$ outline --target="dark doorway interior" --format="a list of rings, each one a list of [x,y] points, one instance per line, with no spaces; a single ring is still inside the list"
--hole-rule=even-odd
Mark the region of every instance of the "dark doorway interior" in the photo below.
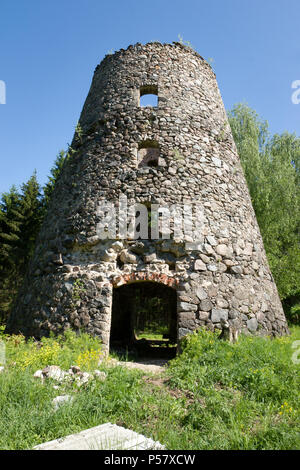
[[[115,350],[121,352],[133,353],[139,357],[165,357],[170,358],[176,356],[177,330],[176,297],[176,290],[162,284],[146,281],[142,281],[125,285],[114,289],[113,293],[112,316],[111,324],[110,345],[111,350]]]

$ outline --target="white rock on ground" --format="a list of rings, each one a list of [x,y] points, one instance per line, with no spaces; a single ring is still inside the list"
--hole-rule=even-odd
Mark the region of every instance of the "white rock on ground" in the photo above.
[[[60,367],[55,365],[50,365],[52,366],[48,366],[42,370],[43,374],[43,375],[48,378],[51,378],[60,382],[62,382],[69,374],[61,369]]]
[[[106,381],[105,380],[107,376],[107,374],[105,372],[97,370],[93,370],[95,371],[93,373],[96,378],[102,381]]]
[[[69,395],[62,395],[55,397],[52,401],[53,406],[54,404],[54,410],[57,411],[60,406],[66,403],[71,402],[73,401],[73,397],[72,397]]]
[[[76,382],[78,387],[79,387],[87,383],[94,378],[93,375],[87,372],[79,372],[79,373],[75,375],[75,382]]]
[[[38,370],[34,373],[33,377],[35,378],[39,378],[43,380],[44,378],[43,372],[42,370]]]
[[[72,365],[70,370],[71,370],[73,374],[76,374],[80,372],[80,367],[76,365]]]
[[[43,381],[48,378],[55,380],[60,383],[66,382],[70,382],[75,381],[75,382],[79,388],[81,386],[96,378],[101,381],[105,381],[107,374],[104,372],[97,370],[95,370],[93,374],[91,373],[81,371],[78,366],[71,366],[68,372],[61,370],[59,366],[53,365],[45,367],[43,370],[37,370],[34,374],[34,378],[39,378]]]

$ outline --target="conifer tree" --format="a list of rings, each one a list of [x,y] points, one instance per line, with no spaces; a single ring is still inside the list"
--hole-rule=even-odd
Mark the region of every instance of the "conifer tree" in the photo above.
[[[24,274],[29,260],[33,253],[36,238],[40,229],[41,224],[43,217],[43,201],[38,182],[37,183],[36,172],[35,172],[28,181],[21,186],[21,194],[20,198],[21,202],[21,211],[23,218],[20,228],[21,232],[19,246],[19,255],[20,263],[19,268],[21,273]]]
[[[12,301],[17,291],[19,278],[18,273],[18,252],[17,248],[20,242],[21,230],[21,226],[23,219],[21,207],[20,195],[14,185],[9,192],[2,194],[0,205],[0,322],[5,320]]]
[[[14,185],[8,193],[2,195],[0,206],[0,322],[5,320],[15,297],[19,287],[22,283],[29,259],[33,252],[36,238],[41,224],[43,213],[43,207],[39,184],[38,184],[35,172],[27,182],[23,184],[19,193]]]
[[[63,166],[68,154],[63,150],[61,150],[57,156],[53,166],[50,171],[50,175],[48,178],[49,181],[46,184],[43,189],[44,193],[44,202],[45,208],[47,208],[53,191],[57,180],[61,172]]]

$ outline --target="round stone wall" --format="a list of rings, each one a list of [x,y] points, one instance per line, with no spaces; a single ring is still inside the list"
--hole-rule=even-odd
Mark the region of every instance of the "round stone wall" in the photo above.
[[[222,318],[245,333],[280,335],[288,333],[287,323],[267,261],[261,237],[214,73],[202,57],[191,49],[178,43],[170,44],[150,43],[145,45],[137,44],[107,56],[96,69],[80,119],[81,132],[74,137],[72,144],[74,152],[65,164],[55,189],[48,213],[43,225],[26,279],[8,323],[7,331],[40,337],[52,331],[59,333],[68,328],[83,329],[100,337],[107,351],[109,345],[112,293],[113,286],[146,280],[165,283],[177,289],[178,339],[198,327],[220,329]],[[203,218],[200,237],[195,244],[171,235],[170,239],[141,239],[113,237],[104,241],[97,229],[101,216],[100,201],[110,201],[118,208],[120,196],[126,196],[128,203],[155,204],[162,206],[196,204],[201,207]],[[140,107],[140,96],[148,93],[158,95],[158,106]]]

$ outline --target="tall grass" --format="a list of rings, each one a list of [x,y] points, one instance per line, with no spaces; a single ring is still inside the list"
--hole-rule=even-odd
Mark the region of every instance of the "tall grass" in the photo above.
[[[292,363],[292,342],[300,338],[300,328],[294,328],[290,337],[277,339],[241,337],[235,345],[219,340],[216,335],[204,331],[190,336],[185,342],[182,354],[171,361],[169,367],[159,381],[140,370],[128,370],[123,367],[114,367],[105,362],[97,366],[101,345],[98,340],[85,334],[77,335],[69,331],[64,337],[44,339],[38,344],[33,341],[26,342],[22,336],[1,336],[6,345],[7,360],[4,372],[0,373],[0,449],[28,449],[40,443],[107,422],[116,423],[159,441],[169,449],[300,449],[299,426],[299,365]],[[58,391],[53,388],[54,382],[49,379],[43,383],[33,377],[33,373],[46,365],[55,364],[66,370],[75,363],[81,363],[82,370],[102,369],[107,372],[107,379],[103,382],[94,380],[79,388],[73,384],[62,385]],[[73,401],[62,406],[55,412],[52,403],[53,397],[67,393],[73,396]]]
[[[292,343],[299,338],[300,328],[293,328],[292,336],[273,339],[258,337],[241,337],[237,344],[219,341],[216,334],[205,331],[187,337],[182,355],[172,361],[168,372],[171,386],[188,391],[193,394],[193,403],[189,406],[183,424],[203,433],[199,442],[201,448],[238,449],[291,449],[300,447],[300,412],[299,408],[300,388],[300,366],[292,361]]]

